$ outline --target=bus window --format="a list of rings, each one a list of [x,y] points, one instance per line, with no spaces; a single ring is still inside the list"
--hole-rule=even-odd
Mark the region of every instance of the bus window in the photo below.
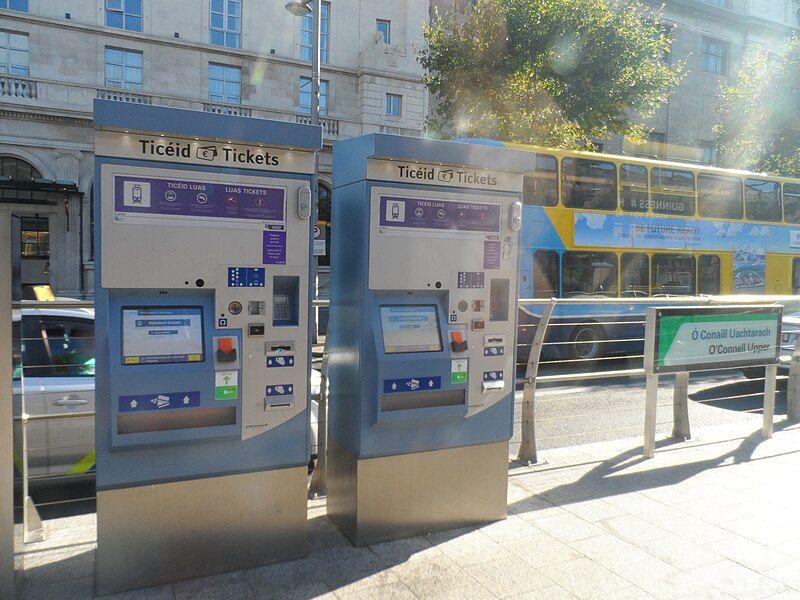
[[[558,198],[557,177],[557,161],[555,157],[550,155],[536,154],[536,173],[525,175],[523,185],[523,198],[524,204],[530,205],[547,206],[556,206]]]
[[[706,174],[699,174],[698,179],[698,190],[699,214],[704,217],[734,219],[741,219],[743,215],[743,206],[742,181],[737,177]]]
[[[590,159],[569,157],[562,159],[562,201],[565,206],[573,208],[608,210],[617,210],[617,182],[616,167],[614,163]]]
[[[793,258],[792,265],[792,294],[796,295],[800,294],[800,258]]]
[[[622,210],[633,212],[647,212],[649,204],[648,199],[648,190],[647,171],[646,167],[640,165],[626,164],[620,164],[620,176],[621,192],[620,201]]]
[[[795,184],[785,183],[783,186],[783,195],[784,217],[785,221],[791,223],[800,223],[800,184]]]
[[[649,296],[649,263],[647,255],[643,253],[623,253],[621,259],[621,297],[645,297]]]
[[[678,254],[657,254],[652,256],[652,267],[651,271],[652,281],[652,295],[695,295],[695,259],[692,255]]]
[[[654,213],[663,214],[692,216],[695,212],[695,191],[694,176],[692,172],[666,168],[651,168],[651,205]]]
[[[617,256],[613,253],[571,252],[565,252],[562,261],[563,294],[565,297],[586,294],[596,294],[613,297],[617,296]]]
[[[745,199],[746,215],[747,219],[752,220],[778,222],[781,220],[780,187],[778,182],[752,179],[745,180]]]
[[[538,251],[534,253],[533,278],[533,298],[552,298],[559,296],[559,262],[558,253],[554,251]]]
[[[721,278],[720,268],[721,262],[719,256],[713,255],[703,255],[698,258],[698,294],[717,295],[720,293],[720,276]]]

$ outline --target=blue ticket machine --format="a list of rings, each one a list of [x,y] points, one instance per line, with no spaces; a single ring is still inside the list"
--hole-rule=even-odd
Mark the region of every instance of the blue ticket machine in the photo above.
[[[98,546],[96,560],[96,592],[105,594],[304,556],[306,551],[307,466],[309,461],[310,277],[312,194],[316,152],[322,146],[319,127],[116,102],[95,102],[97,416],[96,421]]]
[[[506,517],[508,441],[512,435],[515,376],[517,274],[524,174],[534,172],[532,155],[514,150],[376,134],[340,142],[334,146],[334,193],[332,207],[331,315],[328,335],[330,387],[329,466],[328,514],[355,545],[361,545]]]

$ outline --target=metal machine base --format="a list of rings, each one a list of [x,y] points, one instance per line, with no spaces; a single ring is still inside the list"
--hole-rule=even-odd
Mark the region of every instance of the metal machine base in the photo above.
[[[95,594],[103,595],[299,558],[307,556],[307,467],[292,468],[97,492],[97,542],[95,581]]]
[[[357,460],[333,439],[329,437],[328,456],[328,515],[355,546],[360,546],[469,525],[505,519],[507,511],[508,443],[504,442]]]

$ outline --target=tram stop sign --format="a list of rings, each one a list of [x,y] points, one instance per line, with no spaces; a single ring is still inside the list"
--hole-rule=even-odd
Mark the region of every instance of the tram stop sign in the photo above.
[[[324,256],[326,253],[326,229],[324,223],[318,223],[313,226],[313,237],[314,243],[313,252],[313,256]]]

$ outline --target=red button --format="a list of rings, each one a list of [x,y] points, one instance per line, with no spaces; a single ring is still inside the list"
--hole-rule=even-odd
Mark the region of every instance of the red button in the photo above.
[[[451,337],[454,342],[459,343],[459,344],[463,342],[462,333],[459,331],[452,331],[451,333]]]
[[[224,338],[219,338],[218,343],[219,349],[226,353],[230,353],[233,349],[233,338],[228,337]]]

